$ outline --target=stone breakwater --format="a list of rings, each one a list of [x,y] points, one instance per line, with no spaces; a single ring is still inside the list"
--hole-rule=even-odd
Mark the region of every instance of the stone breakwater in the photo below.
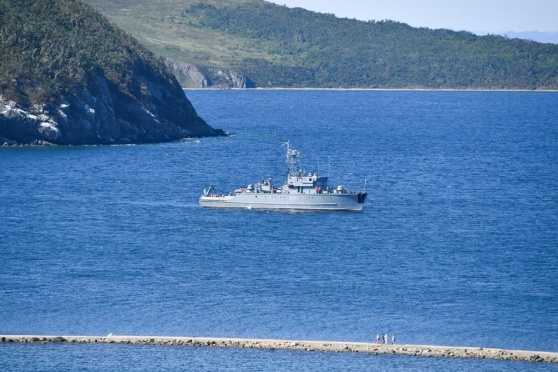
[[[116,344],[173,346],[246,348],[276,350],[291,350],[325,352],[336,352],[401,355],[410,356],[493,359],[498,360],[558,363],[558,352],[549,352],[470,347],[454,347],[419,345],[380,345],[369,343],[321,341],[306,341],[258,339],[224,338],[192,337],[129,336],[118,336],[114,335],[102,336],[57,336],[35,335],[0,335],[0,343],[53,343]]]

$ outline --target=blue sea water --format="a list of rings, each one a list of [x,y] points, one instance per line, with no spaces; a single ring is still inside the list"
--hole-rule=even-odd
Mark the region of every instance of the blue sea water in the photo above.
[[[558,351],[558,94],[537,92],[324,91],[257,91],[186,91],[187,96],[209,125],[232,132],[232,136],[153,145],[94,147],[0,148],[0,299],[0,334],[142,335],[201,336],[350,341],[373,341],[377,333],[397,334],[399,343]],[[374,368],[448,370],[549,370],[553,366],[491,361],[250,350],[93,345],[0,345],[0,368],[9,370],[114,369],[271,370],[354,370]],[[305,213],[204,210],[196,202],[204,187],[213,184],[224,193],[267,176],[282,184],[286,170],[283,140],[301,150],[304,168],[330,175],[331,184],[369,192],[363,213]]]

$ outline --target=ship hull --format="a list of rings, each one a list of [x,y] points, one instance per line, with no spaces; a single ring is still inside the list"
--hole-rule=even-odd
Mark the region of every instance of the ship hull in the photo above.
[[[312,211],[362,211],[366,193],[326,194],[292,194],[270,193],[254,193],[250,194],[242,194],[234,196],[202,196],[199,201],[201,206],[205,208],[229,208],[263,210],[289,210]]]

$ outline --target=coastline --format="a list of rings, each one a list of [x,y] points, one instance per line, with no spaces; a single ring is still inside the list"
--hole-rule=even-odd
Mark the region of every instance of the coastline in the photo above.
[[[226,88],[219,87],[197,88],[181,87],[185,91],[265,91],[385,91],[420,92],[499,92],[546,93],[558,93],[558,90],[546,89],[480,89],[452,88],[381,88],[315,88],[309,87],[303,88],[281,87],[267,87],[245,88],[230,87]]]
[[[469,358],[532,362],[558,363],[558,352],[518,350],[513,350],[492,348],[397,344],[393,345],[387,344],[381,345],[372,343],[328,341],[308,341],[265,339],[199,337],[134,336],[122,336],[109,334],[108,336],[15,335],[0,335],[0,343],[29,343],[44,344],[48,343],[111,344],[145,345],[203,347],[238,348],[324,352],[349,353],[363,353],[377,355],[384,354],[406,356],[434,357],[447,358]]]

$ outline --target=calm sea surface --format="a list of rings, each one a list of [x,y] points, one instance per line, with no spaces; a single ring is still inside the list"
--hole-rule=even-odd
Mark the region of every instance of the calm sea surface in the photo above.
[[[199,114],[213,126],[231,132],[233,136],[155,145],[94,147],[0,148],[0,334],[147,335],[236,337],[352,341],[373,341],[377,333],[397,334],[399,343],[471,346],[558,351],[558,93],[353,91],[186,91]],[[275,351],[98,345],[0,345],[1,370],[120,369],[266,370],[355,370],[376,368],[446,370],[549,370],[553,366],[503,362]],[[286,170],[283,140],[301,150],[304,169],[330,175],[330,184],[368,190],[368,196],[363,213],[305,213],[204,210],[196,202],[204,187],[214,184],[221,193],[270,177],[282,185]]]

